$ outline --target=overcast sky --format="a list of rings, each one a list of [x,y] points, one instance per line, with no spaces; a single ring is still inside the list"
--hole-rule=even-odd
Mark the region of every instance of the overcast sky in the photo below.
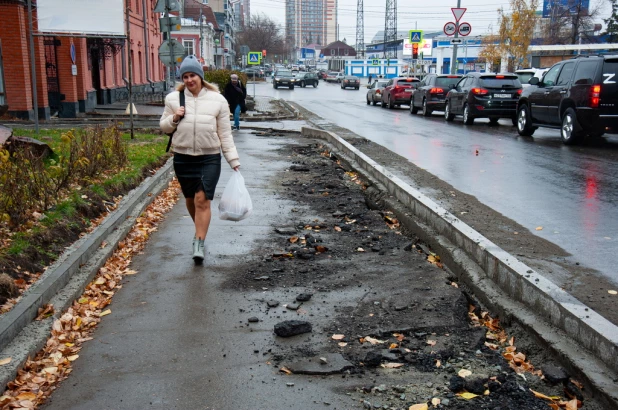
[[[428,32],[442,31],[444,24],[450,21],[455,21],[450,8],[457,6],[457,0],[430,0],[426,1],[412,0],[398,0],[397,26],[399,31],[418,28]],[[488,33],[491,25],[497,32],[497,9],[504,4],[508,9],[508,1],[490,0],[461,0],[461,7],[468,8],[461,21],[470,23],[472,27],[471,36]],[[370,42],[378,30],[384,30],[385,20],[384,22],[386,0],[364,0],[364,26],[365,42]],[[356,0],[339,0],[339,11],[340,39],[346,38],[348,44],[354,44],[356,36]],[[251,13],[264,13],[279,23],[284,31],[285,28],[285,0],[251,0]],[[608,16],[611,10],[608,4],[608,0],[591,0],[591,6],[598,4],[603,4],[603,16],[597,18],[597,23],[603,23],[602,18]],[[538,0],[541,8],[543,0]]]

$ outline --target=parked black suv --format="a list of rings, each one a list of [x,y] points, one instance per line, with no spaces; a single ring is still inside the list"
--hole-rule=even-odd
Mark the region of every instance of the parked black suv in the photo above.
[[[445,97],[451,88],[453,88],[462,77],[462,75],[448,75],[428,74],[415,88],[412,92],[412,98],[410,106],[410,110],[412,114],[416,114],[420,108],[424,116],[430,116],[434,110],[443,111],[445,106]]]
[[[446,96],[445,117],[446,121],[452,121],[457,114],[463,115],[464,124],[471,125],[476,118],[489,118],[491,124],[496,124],[500,118],[511,118],[514,126],[516,123],[516,110],[519,97],[522,92],[522,86],[517,76],[511,73],[500,74],[471,72],[465,75]]]
[[[531,136],[538,127],[560,128],[562,141],[566,144],[573,144],[585,137],[598,137],[606,133],[618,133],[618,55],[611,56],[598,56],[580,57],[560,62],[551,67],[540,80],[534,77],[530,82],[531,86],[526,88],[520,98],[518,105],[517,130],[521,136]]]

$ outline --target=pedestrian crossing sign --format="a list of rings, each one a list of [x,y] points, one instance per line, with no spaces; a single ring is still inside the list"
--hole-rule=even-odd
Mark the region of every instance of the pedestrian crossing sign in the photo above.
[[[380,63],[379,59],[373,59],[372,61],[372,65],[375,66],[381,65],[380,64]]]
[[[410,30],[409,33],[409,39],[410,43],[422,43],[423,39],[423,31],[421,30]]]
[[[260,52],[250,52],[249,51],[247,60],[248,64],[254,64],[252,65],[260,64],[261,56],[262,53]]]

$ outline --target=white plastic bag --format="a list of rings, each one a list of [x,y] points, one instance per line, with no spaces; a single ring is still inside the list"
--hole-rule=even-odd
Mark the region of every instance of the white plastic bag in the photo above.
[[[239,221],[248,217],[252,210],[252,202],[248,191],[245,186],[244,179],[239,171],[234,171],[224,190],[219,205],[219,218],[223,220]]]

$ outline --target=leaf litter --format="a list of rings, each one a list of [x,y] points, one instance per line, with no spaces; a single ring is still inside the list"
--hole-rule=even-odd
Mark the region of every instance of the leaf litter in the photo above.
[[[133,256],[141,252],[151,233],[157,230],[158,225],[178,200],[179,185],[174,179],[166,190],[157,196],[137,220],[126,238],[118,244],[118,248],[99,271],[96,277],[86,288],[81,297],[74,301],[71,307],[52,323],[51,334],[44,347],[33,359],[29,358],[17,374],[16,378],[8,383],[6,391],[0,398],[0,409],[33,409],[44,403],[61,382],[69,376],[72,370],[72,363],[78,359],[83,343],[93,339],[92,335],[101,318],[111,313],[111,309],[105,309],[111,302],[116,290],[120,289],[123,276],[137,273],[127,268]],[[47,305],[39,310],[39,316],[42,320],[55,314],[52,305]],[[0,362],[4,364],[10,363],[10,358]]]

